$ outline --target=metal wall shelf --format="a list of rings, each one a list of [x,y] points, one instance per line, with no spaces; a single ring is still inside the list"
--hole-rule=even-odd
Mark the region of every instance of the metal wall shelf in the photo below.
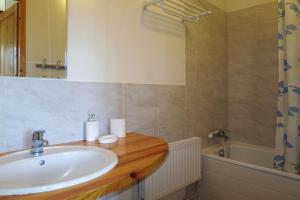
[[[213,13],[211,11],[201,8],[185,0],[152,0],[150,1],[146,1],[144,4],[144,8],[145,10],[149,8],[150,7],[159,7],[162,11],[163,12],[169,15],[171,15],[182,20],[183,22],[186,21],[193,22],[195,23],[199,21],[200,17]]]

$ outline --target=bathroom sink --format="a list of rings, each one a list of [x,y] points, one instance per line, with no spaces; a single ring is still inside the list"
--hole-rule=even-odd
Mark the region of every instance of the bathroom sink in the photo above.
[[[55,147],[48,147],[44,149],[44,153],[40,156],[34,157],[30,154],[30,150],[23,151],[0,157],[0,196],[15,195],[20,195],[51,191],[72,186],[86,182],[96,178],[106,173],[116,166],[118,159],[115,153],[106,149],[94,147],[78,146],[59,146]]]

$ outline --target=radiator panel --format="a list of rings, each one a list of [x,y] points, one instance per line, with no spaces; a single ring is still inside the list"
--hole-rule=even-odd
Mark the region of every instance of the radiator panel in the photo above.
[[[156,200],[174,192],[191,184],[202,178],[201,177],[201,142],[200,138],[195,137],[191,138],[169,143],[169,154],[166,160],[160,169],[158,169],[155,173],[148,177],[141,183],[139,187],[140,191],[140,195],[139,199],[150,200]]]

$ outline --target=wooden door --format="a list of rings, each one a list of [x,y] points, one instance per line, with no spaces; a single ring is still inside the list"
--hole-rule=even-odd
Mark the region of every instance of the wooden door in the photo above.
[[[0,75],[5,76],[19,76],[18,67],[18,13],[18,3],[17,3],[4,12],[0,14],[0,66],[1,72],[0,70]]]

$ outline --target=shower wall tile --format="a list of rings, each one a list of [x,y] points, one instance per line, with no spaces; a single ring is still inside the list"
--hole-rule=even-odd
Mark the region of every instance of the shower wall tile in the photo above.
[[[185,86],[147,85],[125,84],[124,89],[124,115],[127,120],[127,127],[129,131],[140,132],[154,136],[158,136],[170,141],[181,139],[186,137],[186,121],[185,98]]]
[[[185,86],[160,86],[158,93],[158,99],[159,111],[158,115],[159,123],[159,136],[169,141],[172,141],[185,138],[186,136],[186,119]]]
[[[278,60],[277,51],[277,2],[274,2],[234,12],[229,13],[227,18],[228,28],[228,95],[229,99],[228,112],[228,126],[231,132],[233,139],[248,143],[273,147],[275,143],[275,131],[277,103]]]
[[[186,75],[187,109],[187,124],[188,135],[193,136],[201,136],[205,146],[207,143],[206,139],[208,133],[217,129],[227,129],[227,52],[226,48],[227,46],[226,13],[222,10],[204,1],[193,0],[195,4],[200,4],[206,8],[212,10],[213,14],[208,17],[202,17],[198,24],[187,23],[186,44]]]

